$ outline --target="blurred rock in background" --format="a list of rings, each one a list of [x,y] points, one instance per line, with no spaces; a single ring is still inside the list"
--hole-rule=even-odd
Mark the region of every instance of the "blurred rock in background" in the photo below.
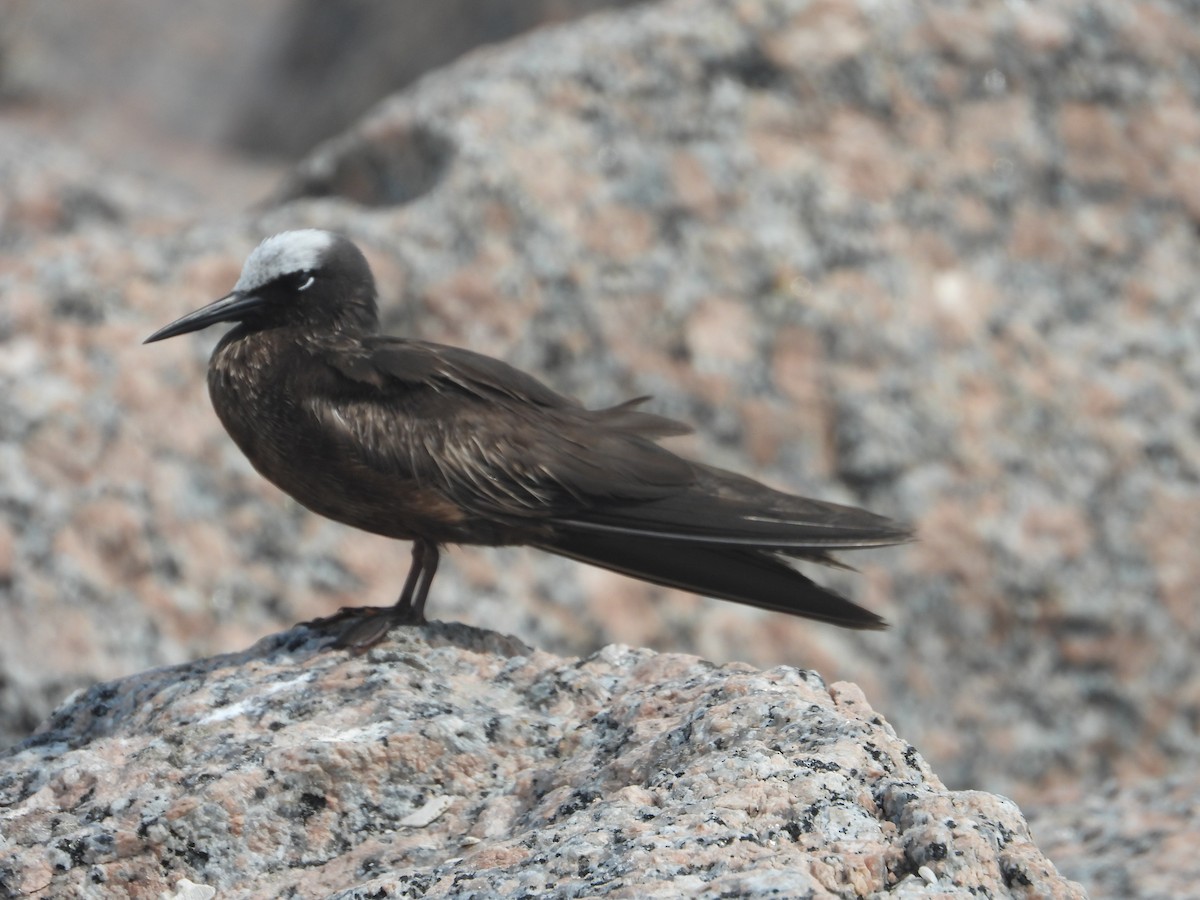
[[[475,47],[495,43],[541,25],[566,21],[599,9],[632,5],[641,0],[444,0],[435,4],[416,0],[349,0],[331,3],[320,0],[301,0],[288,5],[271,28],[271,42],[257,58],[227,136],[234,147],[254,154],[293,157],[349,126],[377,100],[410,84],[426,72],[446,64]]]
[[[179,139],[224,146],[260,157],[293,158],[348,126],[377,101],[474,48],[502,41],[539,26],[564,22],[607,7],[631,6],[642,0],[449,0],[433,4],[410,0],[267,0],[249,5],[228,0],[205,0],[176,7],[137,0],[104,0],[82,5],[56,0],[4,0],[0,25],[0,96],[53,104],[86,119],[115,119]]]

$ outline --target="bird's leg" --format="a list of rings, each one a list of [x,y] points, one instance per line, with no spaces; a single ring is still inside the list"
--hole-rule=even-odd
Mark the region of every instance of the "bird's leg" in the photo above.
[[[426,597],[438,564],[439,552],[436,544],[419,538],[412,545],[412,563],[400,595],[395,604],[389,607],[344,607],[332,616],[315,620],[306,624],[320,628],[343,623],[334,646],[340,648],[348,648],[361,652],[381,641],[392,627],[405,624],[423,624],[425,620],[423,613]]]
[[[424,567],[427,549],[425,541],[416,538],[412,546],[412,563],[399,597],[393,606],[388,608],[389,613],[410,608],[412,604],[412,596]],[[436,548],[434,548],[434,564],[436,569]]]
[[[424,609],[429,589],[438,567],[439,559],[439,550],[436,544],[419,539],[414,545],[414,558],[418,547],[423,547],[421,575],[415,598],[407,597],[410,585],[406,582],[406,590],[398,604],[403,601],[410,607],[414,622],[425,623]],[[418,567],[414,563],[413,572]],[[413,574],[410,570],[410,580]]]

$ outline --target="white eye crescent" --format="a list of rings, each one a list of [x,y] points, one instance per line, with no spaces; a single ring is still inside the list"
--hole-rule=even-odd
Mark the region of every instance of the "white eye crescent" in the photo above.
[[[303,291],[307,289],[312,286],[315,281],[315,276],[309,275],[306,281],[296,289],[299,291]]]

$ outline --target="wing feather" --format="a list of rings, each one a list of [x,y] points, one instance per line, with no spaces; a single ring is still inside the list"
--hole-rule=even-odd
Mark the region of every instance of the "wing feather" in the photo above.
[[[782,493],[743,476],[684,460],[655,443],[659,437],[685,432],[687,426],[637,409],[644,397],[608,409],[590,410],[503,362],[465,350],[394,338],[374,338],[334,359],[333,366],[342,377],[339,393],[314,406],[329,431],[342,434],[343,451],[370,468],[413,478],[419,485],[436,488],[466,511],[480,516],[556,523],[573,532],[662,538],[701,545],[744,545],[782,552],[812,550],[811,557],[828,561],[828,550],[881,546],[910,539],[908,528],[866,511]]]
[[[339,436],[340,452],[357,458],[362,465],[439,488],[465,509],[484,515],[550,520],[601,503],[636,503],[672,495],[693,482],[692,465],[654,443],[656,438],[686,431],[686,426],[636,409],[645,397],[607,409],[590,410],[502,362],[471,352],[424,342],[377,338],[367,344],[333,356],[331,364],[340,377],[311,407],[328,433]]]

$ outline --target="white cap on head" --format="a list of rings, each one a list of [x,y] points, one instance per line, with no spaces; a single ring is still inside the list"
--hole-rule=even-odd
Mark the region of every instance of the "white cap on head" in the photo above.
[[[336,237],[332,232],[315,229],[306,229],[284,232],[268,238],[261,242],[246,260],[234,290],[243,294],[257,289],[283,275],[315,269],[319,266],[324,254],[335,243]]]

